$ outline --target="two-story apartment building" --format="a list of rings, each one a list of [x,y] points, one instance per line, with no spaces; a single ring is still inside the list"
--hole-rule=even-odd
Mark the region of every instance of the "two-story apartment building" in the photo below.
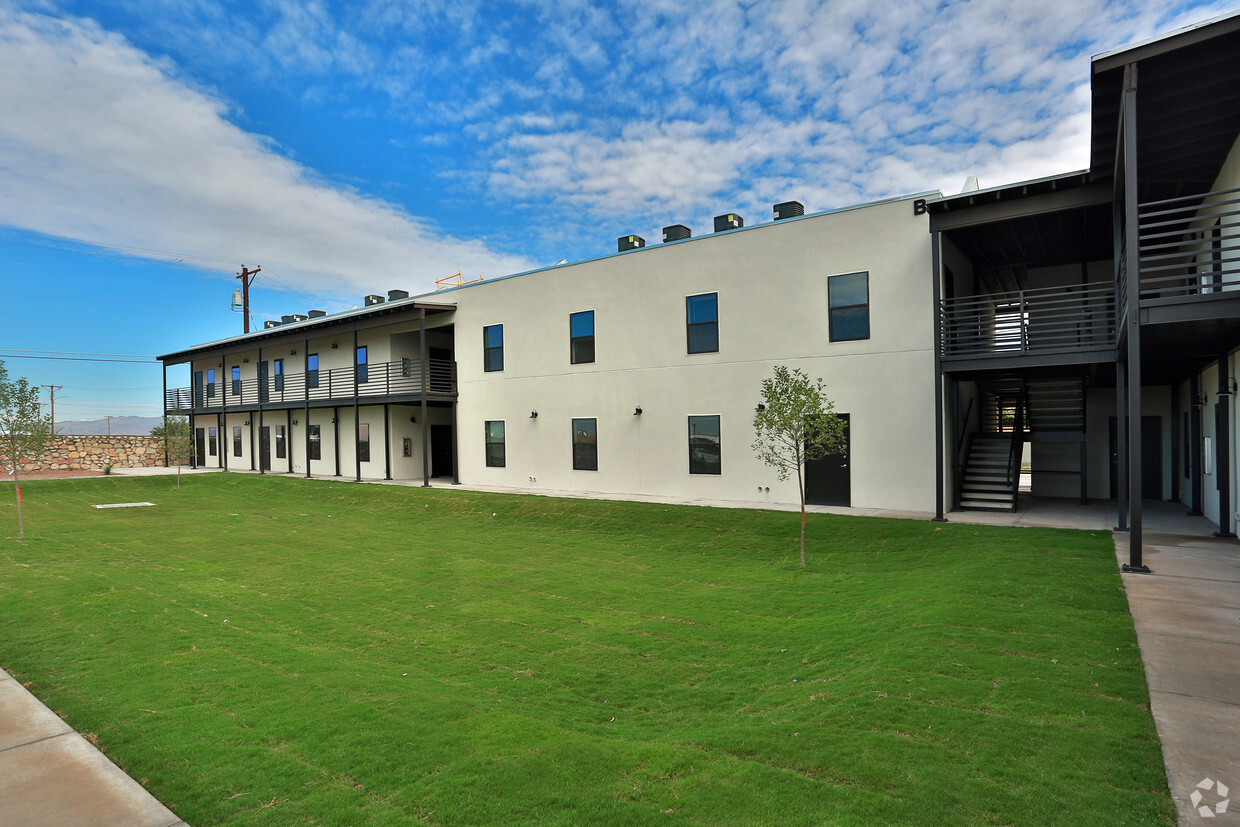
[[[163,355],[164,366],[184,365],[189,386],[166,392],[166,411],[192,417],[196,463],[307,475],[453,481],[547,491],[641,494],[755,504],[797,502],[797,481],[780,482],[753,458],[751,422],[761,380],[779,363],[821,378],[850,425],[847,453],[810,464],[805,479],[811,502],[944,513],[956,508],[1014,508],[1021,453],[1029,446],[1034,496],[1116,500],[1122,526],[1131,528],[1132,566],[1141,568],[1142,500],[1174,500],[1210,518],[1230,537],[1236,522],[1235,354],[1240,332],[1240,13],[1094,57],[1090,169],[946,197],[931,193],[806,215],[795,201],[775,206],[775,220],[746,228],[736,215],[721,215],[704,236],[673,224],[657,246],[622,236],[615,254],[410,298],[398,290],[347,313],[291,316],[260,331]]]

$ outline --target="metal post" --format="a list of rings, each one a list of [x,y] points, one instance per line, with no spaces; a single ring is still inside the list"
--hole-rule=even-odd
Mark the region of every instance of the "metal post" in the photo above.
[[[1216,473],[1218,482],[1219,508],[1219,530],[1213,534],[1216,538],[1237,538],[1232,528],[1232,512],[1230,486],[1230,398],[1232,391],[1229,375],[1228,354],[1224,353],[1219,357],[1218,368],[1218,398],[1216,410]]]
[[[385,480],[391,480],[391,447],[390,424],[390,405],[385,403],[383,406],[384,420],[384,444],[385,466]]]
[[[308,337],[303,339],[303,384],[304,406],[303,421],[306,467],[305,478],[311,478],[311,462],[310,455],[311,431],[309,397],[310,391],[309,378],[309,364]]]
[[[1123,361],[1116,361],[1116,483],[1118,525],[1115,530],[1123,532],[1128,531],[1128,519],[1127,430],[1128,417],[1125,381],[1125,366]]]
[[[1191,503],[1189,516],[1202,516],[1203,492],[1202,461],[1203,457],[1202,434],[1202,407],[1199,375],[1194,374],[1190,381],[1190,422],[1189,445],[1185,448],[1189,452],[1190,470],[1190,491]]]
[[[934,468],[936,497],[935,502],[936,511],[932,521],[939,522],[948,522],[945,516],[944,453],[944,436],[942,350],[941,335],[942,331],[940,298],[942,273],[941,260],[941,234],[932,226],[932,301],[934,321],[934,388],[935,422],[935,464]]]
[[[357,331],[355,327],[352,335],[354,360],[353,373],[353,403],[355,474],[355,481],[361,482],[360,435],[359,379],[359,368],[357,356],[358,342]]]
[[[262,448],[261,439],[261,431],[263,424],[263,398],[266,393],[266,387],[267,377],[263,368],[263,357],[262,348],[260,345],[257,349],[256,374],[256,385],[258,390],[257,401],[257,429],[259,433],[259,451],[253,451],[255,426],[251,426],[251,444],[253,453],[261,453]],[[259,456],[257,462],[260,475],[265,473],[263,457]],[[268,453],[272,452],[269,438],[267,447]]]
[[[426,339],[425,322],[426,315],[425,308],[421,308],[419,314],[420,360],[421,381],[420,392],[421,407],[422,455],[424,478],[423,487],[430,487],[429,478],[430,474],[429,457],[429,424],[427,420],[427,393],[429,385],[428,355]]]

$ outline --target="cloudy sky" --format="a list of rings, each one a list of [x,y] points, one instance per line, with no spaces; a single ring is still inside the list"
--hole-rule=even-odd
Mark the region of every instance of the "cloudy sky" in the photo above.
[[[765,0],[761,2],[386,0],[256,0],[110,0],[106,2],[0,2],[0,355],[12,373],[58,386],[57,419],[159,413],[160,369],[144,365],[70,360],[154,355],[241,332],[241,318],[228,307],[241,265],[263,266],[252,298],[256,321],[317,307],[337,311],[393,287],[422,292],[446,275],[493,276],[615,252],[615,237],[633,232],[657,242],[663,225],[682,222],[703,233],[716,213],[737,211],[750,225],[770,220],[772,203],[796,198],[813,211],[926,190],[958,191],[969,174],[987,187],[1087,166],[1089,56],[1229,11],[1227,3],[968,0]],[[172,385],[189,381],[170,370]]]

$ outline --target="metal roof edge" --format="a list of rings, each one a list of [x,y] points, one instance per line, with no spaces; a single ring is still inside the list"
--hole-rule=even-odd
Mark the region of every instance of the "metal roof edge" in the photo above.
[[[1204,29],[1231,22],[1232,26],[1221,26],[1221,30],[1210,37],[1224,34],[1240,27],[1240,10],[1236,10],[1140,41],[1099,53],[1091,57],[1091,73],[1111,70],[1132,60],[1119,61],[1115,59],[1130,52],[1146,51],[1151,53],[1140,57],[1147,57],[1173,50],[1179,46],[1170,42],[1177,39],[1188,38]]]

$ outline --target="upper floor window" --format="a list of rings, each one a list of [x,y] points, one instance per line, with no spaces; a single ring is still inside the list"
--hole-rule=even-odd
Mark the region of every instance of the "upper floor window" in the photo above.
[[[283,391],[284,387],[283,358],[273,360],[274,387],[276,391]]]
[[[572,364],[594,363],[595,359],[594,310],[570,314],[570,360]]]
[[[486,467],[505,467],[506,462],[505,447],[505,421],[485,421],[485,451]]]
[[[207,397],[212,399],[215,395],[215,369],[207,369]]]
[[[717,352],[719,349],[717,292],[686,297],[687,315],[687,331],[688,353],[696,353]]]
[[[829,329],[830,341],[841,341],[864,340],[870,338],[868,280],[868,273],[863,272],[828,277]]]
[[[489,372],[504,370],[503,331],[503,324],[484,326],[483,330],[484,340],[484,371]]]
[[[308,388],[317,388],[319,385],[319,359],[318,354],[307,354],[307,367],[306,384]]]
[[[356,349],[356,360],[357,380],[360,384],[368,381],[368,353],[367,346],[358,346]]]
[[[233,366],[231,369],[231,393],[235,396],[241,396],[241,370],[239,366]]]
[[[573,469],[598,471],[597,434],[596,418],[573,418],[572,423],[573,453]]]
[[[706,474],[717,475],[721,474],[721,455],[720,418],[717,414],[708,416],[688,416],[689,474]]]

